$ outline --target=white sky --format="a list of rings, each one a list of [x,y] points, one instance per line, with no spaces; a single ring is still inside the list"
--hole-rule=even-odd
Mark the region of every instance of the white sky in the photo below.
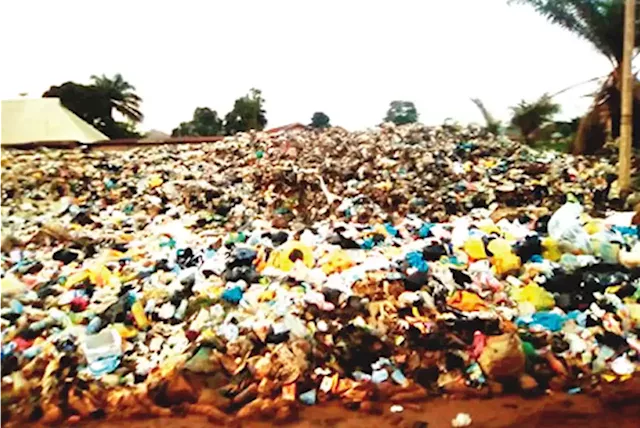
[[[313,111],[325,111],[334,124],[355,129],[378,125],[392,99],[414,100],[423,122],[435,125],[449,116],[463,122],[482,122],[482,116],[468,98],[479,97],[496,117],[508,120],[509,108],[524,98],[529,100],[610,71],[610,62],[591,48],[590,44],[548,23],[527,6],[507,4],[507,0],[324,1],[153,1],[113,0],[106,2],[82,1],[19,1],[2,1],[0,80],[0,99],[15,98],[23,91],[36,98],[51,86],[70,80],[85,84],[91,74],[122,74],[136,89],[144,101],[142,107],[145,118],[141,130],[157,129],[167,132],[189,118],[197,106],[209,106],[223,116],[232,106],[234,100],[255,86],[263,91],[270,128],[297,121],[308,123]],[[583,97],[594,87],[583,86],[556,99],[563,104],[561,118],[575,117],[586,110],[591,99]]]

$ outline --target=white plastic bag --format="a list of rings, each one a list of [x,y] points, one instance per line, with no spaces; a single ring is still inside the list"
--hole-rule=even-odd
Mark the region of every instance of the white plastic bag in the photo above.
[[[580,220],[580,216],[583,212],[583,208],[579,203],[567,202],[551,216],[548,225],[548,232],[551,238],[570,247],[588,252],[590,251],[590,237],[584,229]]]

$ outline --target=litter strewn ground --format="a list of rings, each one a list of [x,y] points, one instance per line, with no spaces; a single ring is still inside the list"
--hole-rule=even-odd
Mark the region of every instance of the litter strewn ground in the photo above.
[[[323,131],[290,130],[277,134],[243,134],[207,145],[159,146],[116,152],[81,150],[4,151],[2,161],[2,370],[3,422],[39,421],[45,423],[139,416],[203,415],[218,423],[258,417],[281,422],[294,419],[301,408],[337,399],[348,408],[375,415],[390,403],[400,406],[444,394],[497,396],[509,391],[531,396],[559,390],[579,395],[597,390],[600,384],[629,381],[638,367],[640,312],[640,249],[630,199],[616,194],[614,161],[536,151],[476,129],[411,125],[352,133],[336,128]],[[471,424],[475,415],[455,415],[455,424]]]

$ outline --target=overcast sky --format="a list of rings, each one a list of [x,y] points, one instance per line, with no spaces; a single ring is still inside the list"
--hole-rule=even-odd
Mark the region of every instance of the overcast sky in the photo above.
[[[0,30],[3,44],[0,71],[0,98],[10,99],[25,91],[31,97],[39,97],[49,86],[67,81],[87,82],[90,75],[120,73],[138,89],[145,118],[141,130],[158,129],[169,133],[180,121],[189,120],[195,107],[207,106],[224,115],[238,98],[254,86],[264,91],[269,127],[300,121],[307,123],[314,111],[325,111],[334,123],[354,130],[378,124],[392,99],[414,100],[423,122],[435,125],[449,116],[463,122],[482,122],[481,114],[468,98],[480,97],[497,118],[508,119],[509,107],[524,99],[530,99],[609,72],[612,65],[586,42],[548,23],[527,6],[507,4],[507,0],[324,1],[155,1],[111,0],[107,2],[81,1],[3,1]],[[584,97],[594,86],[584,86],[558,97],[565,118],[580,115],[591,101]]]

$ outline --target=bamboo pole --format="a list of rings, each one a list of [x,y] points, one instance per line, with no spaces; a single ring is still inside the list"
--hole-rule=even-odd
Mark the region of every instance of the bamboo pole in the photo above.
[[[626,0],[625,4],[624,23],[624,36],[623,55],[621,75],[621,113],[619,157],[619,184],[621,190],[628,190],[630,183],[630,172],[632,137],[632,121],[633,77],[631,71],[631,59],[633,54],[635,30],[635,6],[636,0]]]

